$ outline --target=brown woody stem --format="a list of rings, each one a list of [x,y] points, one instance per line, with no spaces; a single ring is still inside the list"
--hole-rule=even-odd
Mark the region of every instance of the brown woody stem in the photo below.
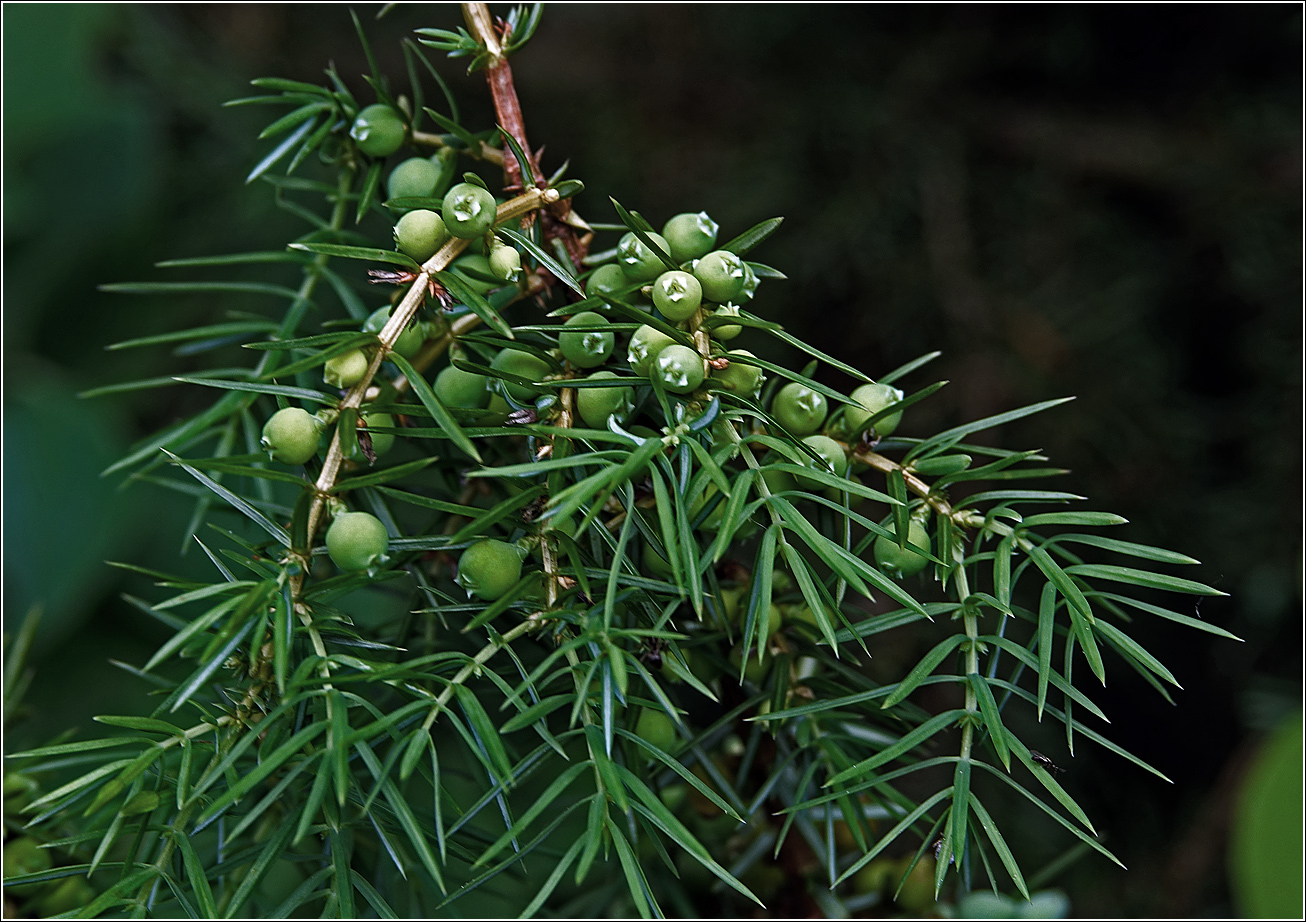
[[[490,53],[492,60],[486,69],[486,78],[493,99],[499,126],[511,135],[529,160],[532,156],[527,140],[521,107],[515,88],[510,64],[503,55],[499,37],[496,33],[487,3],[464,3],[464,16],[473,35]],[[505,188],[523,188],[521,167],[516,158],[504,153]]]

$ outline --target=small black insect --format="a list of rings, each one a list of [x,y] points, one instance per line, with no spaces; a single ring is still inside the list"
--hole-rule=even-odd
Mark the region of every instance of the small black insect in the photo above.
[[[662,651],[665,645],[661,638],[648,638],[642,646],[640,655],[642,660],[649,665],[655,668],[660,668],[663,662]]]
[[[523,510],[521,514],[522,521],[527,524],[534,522],[544,510],[547,500],[543,497],[539,497],[529,503]]]
[[[634,493],[636,504],[640,504],[640,501],[654,497],[654,490],[651,478],[646,477],[641,481],[634,484]]]
[[[1064,772],[1066,770],[1054,764],[1052,760],[1047,756],[1035,750],[1030,750],[1029,753],[1031,759],[1046,770],[1053,774]]]

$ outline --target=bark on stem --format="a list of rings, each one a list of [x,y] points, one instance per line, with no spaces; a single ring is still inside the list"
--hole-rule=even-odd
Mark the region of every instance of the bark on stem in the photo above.
[[[474,36],[490,53],[492,60],[486,69],[486,77],[495,108],[499,126],[511,135],[528,159],[533,159],[527,140],[520,103],[516,93],[510,63],[503,56],[499,37],[496,33],[487,3],[467,3],[463,5],[465,19]],[[505,189],[524,189],[521,168],[515,157],[504,153]]]

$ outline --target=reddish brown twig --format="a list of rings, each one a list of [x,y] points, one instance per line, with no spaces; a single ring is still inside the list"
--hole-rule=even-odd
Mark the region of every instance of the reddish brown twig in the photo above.
[[[491,60],[486,69],[486,77],[499,125],[509,133],[531,163],[538,188],[545,186],[539,152],[532,153],[527,138],[521,106],[515,88],[511,66],[502,53],[503,44],[507,39],[506,24],[500,19],[496,27],[486,3],[465,3],[464,16],[473,35],[490,52]],[[571,203],[568,198],[541,209],[543,240],[560,239],[574,267],[579,270],[587,253],[591,235],[586,228],[575,226],[571,217]],[[505,180],[504,191],[511,193],[524,189],[522,169],[516,157],[505,151],[503,158]]]

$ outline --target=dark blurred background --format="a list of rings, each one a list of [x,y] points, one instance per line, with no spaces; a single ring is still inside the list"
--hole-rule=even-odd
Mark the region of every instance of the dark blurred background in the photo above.
[[[537,36],[513,64],[531,143],[588,185],[575,207],[591,221],[614,222],[608,194],[659,223],[678,211],[706,209],[722,226],[723,240],[775,214],[786,222],[752,257],[783,269],[789,281],[765,283],[752,309],[875,376],[936,348],[943,356],[907,380],[909,389],[946,377],[953,384],[911,412],[902,434],[917,435],[1029,403],[1072,394],[1079,400],[992,433],[995,445],[1040,449],[1073,473],[1056,483],[1131,521],[1114,536],[1181,550],[1204,562],[1183,572],[1231,594],[1206,600],[1196,614],[1244,638],[1240,644],[1155,619],[1135,621],[1130,633],[1168,665],[1184,687],[1173,708],[1117,663],[1096,698],[1114,721],[1107,734],[1176,780],[1173,786],[1082,743],[1065,782],[1130,871],[1087,856],[1057,877],[1078,916],[1234,915],[1224,853],[1239,780],[1263,735],[1300,706],[1302,663],[1302,8],[1296,5],[1098,6],[592,5],[549,5]],[[106,557],[181,572],[208,566],[196,551],[177,557],[190,506],[176,494],[98,474],[133,442],[212,398],[184,386],[79,400],[86,388],[203,368],[207,360],[158,348],[105,352],[105,344],[270,306],[264,302],[106,295],[98,283],[177,278],[152,264],[166,258],[279,247],[300,229],[272,206],[269,187],[241,181],[270,145],[254,138],[274,110],[221,107],[260,75],[320,82],[329,59],[365,102],[364,60],[345,7],[254,5],[4,5],[4,611],[6,635],[33,605],[43,608],[27,721],[10,727],[11,742],[36,743],[99,712],[143,713],[145,687],[107,659],[141,664],[161,635],[121,594],[150,595],[149,584],[103,565]],[[457,7],[401,5],[375,24],[376,6],[358,7],[385,71],[405,86],[398,40],[418,26],[454,27]],[[441,61],[471,127],[489,126],[491,113],[483,82]],[[1073,841],[1035,819],[1016,851],[1036,869]]]

